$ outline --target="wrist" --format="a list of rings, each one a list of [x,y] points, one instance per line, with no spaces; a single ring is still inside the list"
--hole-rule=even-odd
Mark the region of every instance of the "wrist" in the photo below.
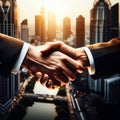
[[[35,47],[31,45],[30,45],[28,49],[27,53],[25,57],[22,65],[28,67],[27,63],[29,59],[33,58],[33,54],[34,56],[33,52]]]
[[[84,50],[88,59],[89,63],[88,67],[87,65],[88,70],[91,75],[95,74],[95,68],[94,59],[92,54],[89,48],[87,47],[83,47]]]
[[[77,55],[76,55],[78,60],[81,61],[83,66],[87,68],[88,67],[90,67],[90,63],[87,55],[83,47],[79,48],[76,49],[77,53],[76,51]]]
[[[28,51],[26,55],[25,59],[28,59],[32,57],[33,56],[33,52],[35,48],[34,46],[30,45],[28,49]]]

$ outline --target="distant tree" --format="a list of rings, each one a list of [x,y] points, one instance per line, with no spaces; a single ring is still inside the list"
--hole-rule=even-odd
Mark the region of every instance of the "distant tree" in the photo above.
[[[25,92],[34,93],[33,88],[34,90],[35,83],[36,81],[34,77],[29,81],[29,82],[27,86],[26,87]]]
[[[57,95],[62,96],[66,96],[66,85],[64,85],[60,87],[58,92]]]

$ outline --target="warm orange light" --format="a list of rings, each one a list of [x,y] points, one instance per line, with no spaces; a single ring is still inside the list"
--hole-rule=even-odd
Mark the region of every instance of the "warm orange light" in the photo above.
[[[64,17],[68,15],[63,13],[65,13],[65,8],[67,10],[66,2],[67,4],[68,2],[63,1],[65,0],[44,0],[44,5],[46,12],[47,12],[51,11],[55,13],[57,23],[62,23],[63,16]]]
[[[56,11],[57,9],[57,5],[56,0],[46,0],[44,3],[45,8],[49,11]]]

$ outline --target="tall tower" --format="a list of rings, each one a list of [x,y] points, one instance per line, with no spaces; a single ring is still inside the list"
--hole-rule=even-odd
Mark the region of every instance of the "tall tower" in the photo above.
[[[53,12],[49,12],[48,15],[48,29],[47,33],[48,37],[47,39],[49,39],[46,41],[53,41],[56,37],[56,20],[55,13]]]
[[[17,19],[18,21],[17,14],[17,7],[16,0],[0,0],[0,33],[2,33],[10,36],[17,37],[18,35],[18,23]],[[18,90],[18,79],[16,78],[17,76],[11,74],[8,78],[3,78],[5,77],[0,76],[0,114],[1,112],[3,113],[7,111],[12,103],[13,103],[13,98]]]
[[[77,17],[76,22],[76,47],[81,47],[85,45],[85,18],[81,15]]]
[[[35,36],[41,37],[40,36],[40,26],[39,28],[40,20],[40,15],[36,15],[35,18]]]
[[[18,23],[17,12],[17,7],[16,0],[0,0],[0,31],[1,33],[9,35],[15,37],[17,36]]]
[[[40,41],[38,41],[42,44],[44,44],[46,41],[46,25],[45,14],[45,10],[43,6],[40,11],[40,15],[35,16],[35,36],[36,34],[37,38],[38,36]]]
[[[17,1],[15,0],[13,0],[13,4],[14,18],[14,37],[19,38],[20,37],[19,34],[19,24],[18,26],[19,22],[19,15],[18,10]]]
[[[44,7],[42,7],[40,13],[41,18],[40,19],[41,23],[40,21],[40,38],[42,43],[44,44],[46,41],[46,24],[45,11]]]
[[[118,20],[119,22],[118,17],[119,17],[118,4],[116,4],[112,6],[111,5],[110,1],[108,0],[95,0],[93,5],[93,9],[91,10],[90,27],[90,42],[91,44],[94,43],[108,41],[112,38],[114,37],[118,37]],[[91,89],[97,92],[107,95],[107,97],[110,96],[112,96],[111,91],[114,91],[114,87],[113,86],[113,90],[109,90],[109,86],[113,85],[114,86],[115,84],[113,79],[112,77],[110,78],[106,79],[108,80],[103,79],[91,80],[90,82],[91,86],[90,90]],[[107,87],[107,92],[104,91],[104,86],[106,90]],[[118,82],[117,83],[118,85]]]
[[[90,43],[94,43],[99,42],[108,41],[110,38],[110,4],[109,0],[95,0],[93,5],[93,9],[91,10],[90,25]]]
[[[25,41],[25,42],[29,42],[29,34],[28,23],[27,19],[26,19],[22,21],[21,26],[21,39]]]
[[[111,38],[119,37],[119,3],[114,4],[116,5],[111,6]]]
[[[67,38],[69,38],[71,34],[71,19],[67,17],[66,16],[63,20],[63,40],[67,40]]]

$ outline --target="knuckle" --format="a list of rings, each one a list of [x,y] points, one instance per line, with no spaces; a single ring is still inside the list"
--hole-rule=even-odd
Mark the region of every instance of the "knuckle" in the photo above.
[[[66,57],[61,57],[61,61],[64,62],[66,62]]]
[[[44,74],[44,79],[47,80],[49,79],[49,75],[48,74]]]

